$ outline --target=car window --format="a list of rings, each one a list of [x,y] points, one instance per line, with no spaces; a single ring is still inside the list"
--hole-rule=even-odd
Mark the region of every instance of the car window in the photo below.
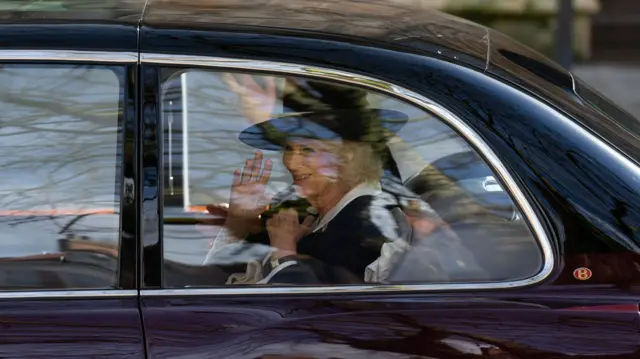
[[[578,78],[575,78],[575,91],[577,95],[591,106],[606,116],[615,123],[637,137],[640,137],[640,121],[632,115],[621,108],[596,90],[589,86],[582,80]]]
[[[0,183],[0,272],[4,274],[0,279],[0,290],[75,289],[101,289],[117,287],[117,268],[119,235],[121,128],[124,68],[87,65],[49,65],[3,64],[0,68],[0,101],[2,112],[0,131],[0,168],[2,172]]]
[[[540,247],[510,196],[482,157],[456,132],[434,115],[393,97],[350,85],[292,76],[273,76],[202,70],[166,69],[162,69],[163,199],[164,286],[169,288],[234,286],[466,283],[515,281],[533,276],[542,270],[543,259]]]

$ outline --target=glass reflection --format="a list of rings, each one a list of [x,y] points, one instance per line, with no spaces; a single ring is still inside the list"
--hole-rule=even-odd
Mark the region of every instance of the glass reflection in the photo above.
[[[117,287],[117,271],[120,193],[120,122],[123,98],[122,89],[123,69],[88,66],[3,65],[0,69],[0,101],[3,111],[2,125],[0,129],[0,164],[3,174],[0,184],[0,272],[4,273],[0,280],[0,290],[35,289],[108,288]]]
[[[523,279],[536,273],[542,265],[539,247],[512,201],[481,157],[450,128],[429,114],[397,100],[353,87],[306,79],[195,71],[173,73],[166,69],[167,80],[163,86],[164,162],[164,233],[165,283],[166,287],[274,284],[448,283]]]

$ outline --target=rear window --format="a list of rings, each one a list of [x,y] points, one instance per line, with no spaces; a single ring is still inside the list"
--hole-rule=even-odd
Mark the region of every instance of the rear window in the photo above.
[[[602,114],[607,117],[617,125],[630,133],[637,138],[640,139],[640,122],[637,118],[620,107],[581,80],[577,78],[575,80],[575,92],[582,100]]]

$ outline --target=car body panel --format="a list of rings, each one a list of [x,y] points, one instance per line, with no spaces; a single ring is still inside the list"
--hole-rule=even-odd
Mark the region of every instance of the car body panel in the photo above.
[[[603,111],[598,105],[604,102],[609,102],[604,96],[585,89],[584,83],[568,71],[538,53],[491,29],[490,35],[491,43],[490,58],[487,73],[510,83],[550,104],[637,162],[640,160],[640,121],[624,111],[618,108],[612,111],[615,106],[606,106]]]
[[[7,358],[43,357],[56,358],[86,358],[93,357],[141,359],[145,357],[143,341],[143,334],[139,318],[136,292],[132,291],[127,298],[111,298],[105,293],[103,298],[97,297],[82,298],[81,293],[76,297],[49,299],[42,298],[24,299],[0,299],[0,332],[0,357]]]
[[[21,23],[27,25],[31,25],[39,23],[62,24],[78,23],[91,24],[122,24],[137,25],[144,10],[147,0],[87,0],[81,1],[71,0],[41,1],[26,4],[21,1],[7,0],[0,9],[0,23]]]
[[[574,292],[566,287],[561,291],[536,291],[535,295],[524,292],[501,294],[471,293],[462,296],[441,294],[426,295],[406,293],[390,295],[327,295],[310,298],[290,296],[216,297],[177,296],[173,298],[143,298],[143,309],[147,326],[148,352],[150,358],[192,358],[205,357],[228,358],[476,358],[632,358],[640,354],[640,343],[637,332],[640,326],[636,303],[633,298],[612,302],[627,305],[618,311],[588,308],[594,304],[605,305],[612,303],[594,298],[623,293],[598,289],[586,292]]]
[[[0,8],[0,43],[3,49],[43,50],[48,49],[98,51],[106,50],[113,51],[126,51],[137,52],[137,29],[144,6],[144,1],[116,0],[89,0],[80,2],[72,0],[62,0],[53,2],[43,1],[35,2],[27,6],[20,4],[13,5],[9,1]]]
[[[462,119],[487,142],[513,174],[548,231],[558,260],[550,277],[533,287],[490,291],[466,291],[453,295],[443,290],[436,293],[384,293],[300,294],[230,295],[222,288],[188,294],[190,290],[142,291],[142,308],[149,358],[166,358],[212,356],[233,358],[280,357],[347,358],[379,355],[383,357],[490,358],[566,358],[594,354],[600,358],[633,358],[639,353],[638,328],[638,270],[640,264],[638,235],[633,229],[640,215],[636,177],[637,169],[620,153],[605,150],[603,142],[548,105],[496,76],[488,76],[479,68],[432,57],[338,41],[268,34],[253,35],[238,32],[172,31],[145,27],[140,31],[143,65],[153,69],[153,63],[144,62],[146,52],[162,52],[161,44],[166,44],[165,53],[176,54],[176,63],[164,66],[183,66],[177,53],[224,59],[250,59],[307,65],[321,72],[325,68],[368,76],[396,84],[428,97]],[[574,269],[587,266],[594,272],[591,281],[580,281],[573,276]],[[588,346],[581,340],[596,332],[607,340],[588,339]],[[159,258],[144,258],[145,263],[158,263]],[[624,338],[624,344],[616,346],[617,338]]]
[[[380,0],[360,1],[355,0],[343,1],[331,0],[319,2],[312,2],[301,0],[271,0],[195,2],[185,0],[171,1],[149,0],[142,21],[143,27],[153,29],[155,36],[162,37],[162,42],[170,40],[172,29],[242,33],[259,37],[264,34],[332,40],[384,48],[394,48],[409,52],[436,56],[482,68],[486,67],[487,49],[487,29],[479,25],[435,11],[426,6],[406,1],[392,2]],[[150,38],[147,44],[142,44],[143,51],[156,51]],[[169,44],[162,52],[171,52],[177,50]],[[193,32],[193,36],[198,36],[198,32]]]
[[[543,57],[486,28],[403,1],[338,1],[270,0],[196,2],[184,0],[92,0],[81,3],[67,0],[55,2],[58,8],[0,13],[0,42],[5,50],[30,52],[38,62],[50,59],[35,57],[38,50],[139,53],[143,63],[128,73],[124,134],[123,190],[130,200],[122,205],[120,279],[124,291],[83,293],[77,292],[0,293],[0,357],[13,357],[232,358],[498,358],[502,359],[581,358],[631,359],[640,356],[640,278],[640,237],[636,231],[640,218],[637,133],[632,122],[623,123],[582,97],[571,74]],[[159,67],[166,66],[144,61],[146,54],[208,56],[214,59],[238,59],[299,64],[322,73],[337,70],[378,79],[427,97],[466,123],[501,159],[543,224],[555,256],[553,271],[539,283],[493,290],[413,291],[408,288],[357,291],[277,294],[261,291],[233,294],[225,288],[164,290],[163,266],[177,267],[174,272],[205,279],[209,272],[164,262],[162,238],[162,143],[159,104]],[[110,254],[113,248],[89,248],[81,243],[63,243],[61,254],[72,249],[79,262]],[[53,266],[60,253],[29,258],[39,267]],[[473,192],[479,181],[475,174],[459,179]],[[594,275],[587,280],[576,278],[574,270],[587,267]],[[504,197],[485,197],[501,211]]]

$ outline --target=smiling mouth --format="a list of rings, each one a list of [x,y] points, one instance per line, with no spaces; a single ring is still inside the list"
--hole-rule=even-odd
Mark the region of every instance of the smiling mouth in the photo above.
[[[298,175],[293,175],[294,181],[301,181],[306,179],[310,177],[312,175],[310,174],[302,174]]]

